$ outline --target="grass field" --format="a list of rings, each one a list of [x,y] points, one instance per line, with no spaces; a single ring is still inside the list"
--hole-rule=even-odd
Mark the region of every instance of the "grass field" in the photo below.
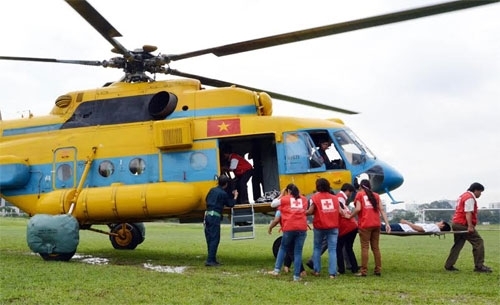
[[[119,251],[113,249],[106,235],[81,230],[77,254],[70,262],[47,262],[31,252],[26,243],[26,219],[0,218],[0,304],[239,304],[392,304],[500,304],[500,231],[498,226],[479,227],[486,246],[486,264],[495,271],[487,275],[473,272],[471,244],[466,244],[456,265],[461,271],[452,273],[444,270],[443,265],[453,241],[452,234],[444,237],[416,236],[410,237],[382,236],[381,244],[383,264],[382,277],[369,276],[365,278],[357,278],[350,274],[343,275],[335,280],[328,279],[325,269],[327,256],[324,256],[323,274],[320,278],[308,276],[300,282],[293,282],[291,274],[283,274],[276,278],[265,274],[275,265],[270,246],[278,234],[269,236],[265,225],[256,227],[256,239],[231,241],[229,226],[224,226],[218,257],[224,265],[218,268],[209,268],[204,266],[206,250],[202,224],[146,223],[146,240],[134,251]],[[304,253],[305,259],[312,254],[312,231],[307,238]],[[357,238],[355,249],[359,259],[359,242]],[[370,255],[370,267],[373,268],[373,257]]]

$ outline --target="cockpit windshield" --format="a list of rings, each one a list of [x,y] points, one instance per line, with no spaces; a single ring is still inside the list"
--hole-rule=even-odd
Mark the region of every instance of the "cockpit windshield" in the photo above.
[[[334,137],[337,143],[342,149],[347,160],[346,161],[352,164],[360,164],[364,162],[367,158],[376,159],[375,155],[371,152],[367,146],[349,129],[345,129],[334,132]]]

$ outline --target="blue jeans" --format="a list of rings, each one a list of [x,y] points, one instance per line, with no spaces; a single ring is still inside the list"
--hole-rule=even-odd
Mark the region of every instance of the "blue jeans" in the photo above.
[[[307,231],[287,231],[283,232],[283,236],[281,244],[277,256],[274,271],[279,273],[283,265],[286,253],[288,248],[293,245],[294,263],[294,278],[299,278],[300,276],[302,261],[302,252],[304,243],[307,235]]]
[[[337,256],[336,252],[338,235],[338,227],[333,229],[314,229],[313,259],[314,267],[315,272],[319,273],[321,269],[321,261],[322,243],[325,238],[328,246],[328,270],[330,275],[337,275]]]

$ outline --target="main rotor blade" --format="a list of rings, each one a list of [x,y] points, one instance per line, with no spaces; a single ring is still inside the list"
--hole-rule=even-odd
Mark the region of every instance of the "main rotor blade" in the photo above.
[[[499,2],[500,0],[461,0],[455,1],[392,13],[345,22],[318,27],[277,35],[236,43],[221,46],[177,55],[169,55],[170,60],[177,60],[194,57],[211,53],[217,56],[223,56],[291,43],[311,39],[367,28],[430,16],[469,8]]]
[[[98,61],[75,60],[63,60],[47,58],[22,57],[0,56],[0,60],[9,60],[22,61],[43,62],[59,63],[72,64],[86,65],[95,66],[102,66],[103,64],[102,62]]]
[[[133,58],[132,54],[116,40],[112,37],[120,37],[122,36],[102,15],[85,0],[64,0],[79,14],[112,45],[118,50],[120,54],[124,55],[127,60],[132,60]]]
[[[169,74],[178,76],[183,77],[197,79],[203,84],[214,87],[227,87],[234,86],[257,92],[266,92],[273,98],[294,103],[298,104],[341,113],[350,114],[358,114],[358,112],[315,102],[270,91],[238,84],[219,80],[192,74],[181,72],[171,68],[168,72]]]

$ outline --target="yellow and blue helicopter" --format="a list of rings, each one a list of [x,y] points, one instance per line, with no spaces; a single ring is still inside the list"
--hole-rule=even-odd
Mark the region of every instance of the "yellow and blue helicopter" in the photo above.
[[[143,222],[175,217],[182,222],[202,221],[205,209],[205,196],[222,171],[221,151],[224,146],[251,160],[262,180],[250,186],[255,192],[251,201],[227,212],[236,215],[236,211],[250,208],[252,214],[272,212],[267,194],[272,194],[293,181],[306,196],[314,192],[316,178],[327,178],[336,191],[345,183],[352,183],[361,175],[367,175],[375,192],[388,194],[403,184],[403,177],[397,170],[376,157],[341,119],[312,119],[272,116],[272,98],[332,111],[349,114],[356,112],[287,95],[170,69],[171,62],[208,54],[223,56],[453,11],[498,1],[456,1],[272,36],[180,54],[154,54],[156,47],[147,45],[135,50],[128,50],[115,39],[122,35],[85,0],[64,0],[112,45],[117,56],[105,61],[64,60],[47,58],[0,56],[2,60],[26,61],[97,66],[123,69],[124,75],[119,81],[107,83],[103,87],[66,93],[58,97],[49,115],[12,120],[0,120],[0,196],[30,215],[72,215],[79,228],[108,234],[114,249],[135,249],[145,238]],[[75,251],[61,252],[39,253],[45,259],[69,260]],[[332,147],[327,151],[330,162],[324,162],[318,151],[319,143],[328,141]],[[178,79],[156,81],[149,75],[166,74],[182,77]],[[107,233],[91,226],[106,224],[111,229]]]

